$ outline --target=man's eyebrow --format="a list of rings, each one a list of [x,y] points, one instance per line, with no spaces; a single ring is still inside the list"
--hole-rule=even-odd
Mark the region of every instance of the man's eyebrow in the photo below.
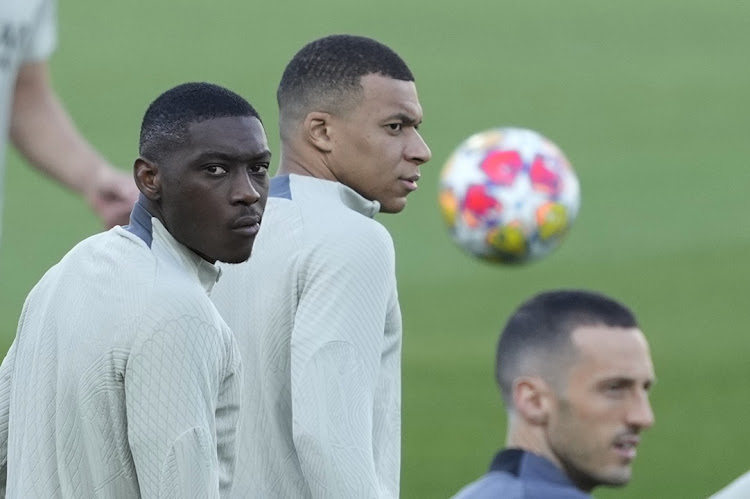
[[[216,159],[229,162],[238,160],[243,161],[249,161],[270,159],[271,155],[271,150],[265,149],[256,154],[248,155],[237,155],[221,151],[217,151],[211,150],[203,152],[196,157],[196,161],[202,161]]]
[[[421,120],[418,120],[412,116],[404,113],[396,113],[386,118],[386,121],[390,121],[397,120],[407,125],[412,126],[421,124]]]
[[[637,382],[636,379],[628,376],[616,375],[605,377],[598,382],[604,384],[616,383],[621,384],[633,384]]]
[[[648,378],[640,380],[634,377],[618,375],[602,378],[599,382],[599,384],[604,385],[611,383],[615,383],[625,385],[638,385],[642,384],[646,385],[650,387],[656,382],[656,378]]]

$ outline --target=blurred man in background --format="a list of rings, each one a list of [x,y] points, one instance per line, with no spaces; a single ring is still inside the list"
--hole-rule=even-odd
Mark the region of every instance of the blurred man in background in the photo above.
[[[654,372],[647,342],[632,312],[623,305],[603,295],[584,291],[553,291],[538,295],[525,303],[511,316],[502,333],[497,349],[496,376],[508,414],[507,446],[496,455],[487,474],[458,493],[455,499],[526,498],[555,498],[586,499],[593,488],[600,485],[621,486],[628,483],[641,432],[653,425],[654,419],[649,400],[649,390],[654,380]]]
[[[0,496],[7,489],[8,497],[174,497],[228,497],[235,465],[242,381],[239,352],[233,335],[207,296],[221,273],[216,261],[239,263],[249,258],[267,199],[270,156],[265,132],[256,110],[240,96],[214,84],[192,83],[172,88],[155,100],[144,114],[135,176],[142,195],[133,208],[131,223],[91,237],[78,244],[38,282],[25,302],[16,337],[0,369]]]
[[[56,17],[56,0],[3,0],[0,4],[0,211],[2,207],[3,176],[8,136],[19,151],[33,166],[83,197],[108,228],[118,224],[126,224],[138,191],[131,176],[117,170],[104,159],[79,133],[52,88],[46,61],[56,47],[57,40]]]
[[[282,156],[278,174],[271,182],[267,223],[271,225],[259,238],[253,264],[223,268],[224,274],[211,297],[237,336],[245,368],[244,400],[251,406],[242,416],[236,490],[240,497],[319,498],[394,498],[399,496],[400,462],[400,378],[402,327],[396,284],[394,247],[388,231],[372,218],[379,212],[398,213],[404,209],[409,194],[417,189],[421,165],[430,160],[431,152],[417,130],[423,116],[413,76],[405,62],[387,46],[366,37],[335,35],[313,41],[301,49],[287,65],[278,88]]]

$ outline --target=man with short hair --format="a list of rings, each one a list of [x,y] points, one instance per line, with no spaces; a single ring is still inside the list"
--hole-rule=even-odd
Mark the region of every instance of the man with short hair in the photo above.
[[[647,342],[632,312],[625,306],[606,296],[586,291],[562,290],[542,293],[523,304],[510,318],[501,335],[497,351],[496,375],[508,413],[507,446],[496,455],[487,474],[458,493],[455,499],[524,498],[553,498],[588,499],[592,489],[600,485],[622,486],[629,482],[641,432],[655,423],[649,400],[649,391],[655,377]]]
[[[26,160],[37,169],[83,197],[108,229],[117,224],[126,224],[138,192],[132,177],[116,169],[97,152],[81,135],[54,91],[50,80],[47,62],[57,44],[57,0],[1,0],[0,5],[0,213],[2,209],[3,183],[6,144],[9,138]]]
[[[396,288],[394,247],[388,231],[372,218],[379,212],[396,213],[404,209],[407,196],[417,188],[421,165],[430,160],[430,151],[417,130],[423,116],[413,77],[407,65],[393,50],[370,38],[335,34],[308,43],[288,63],[278,88],[282,156],[278,174],[271,181],[267,222],[275,227],[261,235],[253,262],[223,269],[224,275],[211,298],[237,336],[245,368],[244,398],[254,402],[241,418],[236,492],[247,497],[334,498],[383,498],[399,496],[400,448],[400,389],[401,317]]]
[[[0,485],[7,485],[8,497],[227,497],[232,486],[242,379],[240,356],[233,335],[207,296],[221,273],[216,261],[239,263],[249,258],[266,203],[270,154],[264,129],[256,110],[240,96],[215,84],[191,83],[172,88],[153,101],[144,116],[134,173],[141,195],[133,210],[130,224],[89,238],[78,244],[42,278],[27,297],[14,342],[0,369]]]

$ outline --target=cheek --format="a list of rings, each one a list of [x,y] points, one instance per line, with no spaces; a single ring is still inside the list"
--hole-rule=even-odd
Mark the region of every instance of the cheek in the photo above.
[[[555,454],[570,467],[582,470],[588,470],[595,468],[609,445],[611,438],[611,431],[599,422],[589,414],[581,413],[575,410],[562,410],[549,425],[548,436],[549,444]]]
[[[620,405],[599,395],[571,401],[560,409],[558,416],[560,424],[579,429],[581,433],[594,436],[604,433],[611,433],[612,428],[616,428],[619,424],[620,418],[622,411]]]
[[[179,195],[171,199],[165,199],[164,206],[169,208],[164,211],[178,232],[193,232],[210,231],[215,228],[215,222],[221,208],[218,193],[198,186],[188,186]]]
[[[382,184],[393,180],[394,174],[399,173],[399,168],[402,156],[394,141],[381,141],[376,144],[371,144],[366,156],[363,155],[363,159],[369,166],[369,174]]]
[[[604,398],[595,401],[591,401],[583,407],[580,407],[578,411],[578,417],[583,433],[583,438],[587,439],[589,448],[593,450],[603,451],[609,448],[613,440],[616,436],[625,426],[622,405],[615,401]]]

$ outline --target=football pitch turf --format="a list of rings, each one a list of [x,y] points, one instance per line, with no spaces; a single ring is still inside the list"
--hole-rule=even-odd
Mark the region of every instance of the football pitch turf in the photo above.
[[[658,381],[651,394],[657,424],[643,436],[630,485],[622,490],[597,489],[597,498],[703,498],[750,467],[750,437],[745,418],[750,412],[750,216],[750,119],[748,115],[750,4],[739,1],[493,1],[379,1],[266,2],[131,1],[106,3],[84,0],[60,3],[60,47],[51,64],[56,87],[85,135],[115,163],[128,170],[136,156],[140,119],[148,103],[167,87],[186,81],[204,80],[223,84],[246,96],[263,116],[273,153],[278,152],[275,88],[286,61],[308,40],[339,31],[373,36],[397,49],[414,71],[426,119],[421,129],[434,154],[404,214],[378,217],[393,233],[404,323],[402,497],[411,498],[447,497],[483,472],[505,436],[505,417],[493,379],[493,355],[498,332],[510,310],[530,295],[547,288],[582,287],[610,293],[633,307],[651,344]],[[545,260],[527,267],[499,267],[475,261],[454,246],[443,227],[436,200],[439,169],[454,147],[469,134],[494,126],[521,126],[538,130],[561,146],[579,175],[583,196],[580,216],[562,248]],[[0,352],[10,346],[24,297],[41,275],[77,242],[99,228],[81,200],[44,180],[11,154],[6,175],[3,235],[0,250]]]

